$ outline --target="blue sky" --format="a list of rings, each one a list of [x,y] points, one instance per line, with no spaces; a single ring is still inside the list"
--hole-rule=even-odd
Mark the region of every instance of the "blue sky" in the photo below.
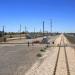
[[[22,27],[22,31],[24,31],[26,25],[28,31],[34,31],[34,27],[36,30],[36,31],[40,31],[40,28],[42,31],[42,21],[45,21],[45,30],[48,31],[46,30],[50,31],[50,19],[54,20],[53,21],[53,32],[75,32],[75,0],[0,0],[0,30],[2,30],[2,26],[4,25],[5,27],[5,31],[17,31],[15,32],[19,31],[19,27],[21,23]]]

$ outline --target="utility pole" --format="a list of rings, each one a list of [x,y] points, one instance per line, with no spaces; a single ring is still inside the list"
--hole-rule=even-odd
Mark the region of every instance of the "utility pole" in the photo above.
[[[35,27],[34,29],[34,39],[35,37]]]
[[[44,20],[43,22],[43,37],[44,35]]]
[[[21,38],[21,23],[20,25],[20,40]]]
[[[50,21],[51,33],[52,36],[52,18]]]
[[[6,43],[6,39],[4,35],[6,34],[4,34],[5,30],[3,25],[2,35],[4,43],[5,41]]]
[[[3,38],[4,36],[4,25],[3,27]]]
[[[25,27],[25,37],[26,35],[26,25]]]

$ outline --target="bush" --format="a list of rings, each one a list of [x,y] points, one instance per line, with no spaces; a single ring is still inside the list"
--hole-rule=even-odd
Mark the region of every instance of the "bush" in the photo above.
[[[37,40],[32,42],[35,43],[36,43],[36,44],[41,42]]]
[[[41,49],[40,51],[45,52],[45,49]]]
[[[37,57],[42,57],[42,54],[38,53],[40,54],[37,54]]]

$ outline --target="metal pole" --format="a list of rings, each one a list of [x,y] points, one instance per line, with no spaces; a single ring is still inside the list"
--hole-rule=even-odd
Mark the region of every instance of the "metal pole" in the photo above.
[[[51,36],[52,34],[52,18],[50,22],[51,28]]]
[[[34,39],[35,37],[35,27],[34,29]]]
[[[5,39],[4,33],[5,29],[4,31],[4,25],[3,27],[3,33],[2,38],[3,36],[3,41],[6,42],[6,37]]]
[[[4,36],[4,25],[3,27],[3,38]]]
[[[26,35],[26,25],[25,27],[25,37]]]
[[[51,34],[52,32],[52,18],[51,20]]]
[[[43,37],[44,35],[44,20],[43,22]]]
[[[21,23],[20,25],[20,40],[21,38]]]

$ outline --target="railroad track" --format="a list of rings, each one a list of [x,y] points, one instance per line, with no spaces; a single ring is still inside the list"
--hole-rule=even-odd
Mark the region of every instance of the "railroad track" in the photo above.
[[[64,39],[65,38],[61,37],[60,45],[58,50],[57,57],[55,64],[54,71],[53,70],[53,75],[58,75],[56,74],[58,65],[59,58],[61,47],[65,48],[64,49],[64,56],[65,54],[64,58],[65,56],[65,61],[67,73],[67,75],[70,75],[69,65],[68,60],[66,49],[65,42],[64,43]],[[61,41],[64,45],[62,47],[61,45]]]
[[[57,57],[54,69],[53,75],[56,75],[56,70],[58,65],[58,61],[60,52],[60,45],[59,47]],[[61,46],[61,42],[60,40],[60,44]]]
[[[64,46],[65,58],[67,71],[67,75],[70,75],[69,65],[68,60],[66,49],[65,45]],[[63,38],[63,44],[65,44],[64,40]]]

